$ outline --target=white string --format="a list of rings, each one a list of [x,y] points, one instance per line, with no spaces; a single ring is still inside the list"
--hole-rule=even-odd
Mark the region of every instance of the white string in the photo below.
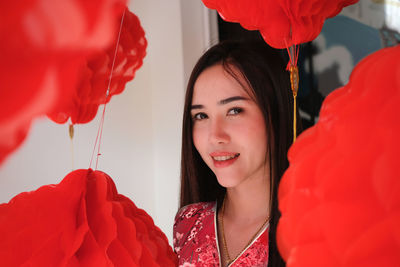
[[[97,170],[98,162],[100,154],[100,147],[102,135],[105,113],[107,102],[108,97],[110,92],[111,83],[113,75],[113,72],[117,54],[118,49],[119,45],[120,37],[124,20],[126,9],[127,8],[125,8],[122,16],[118,35],[117,42],[115,48],[113,60],[111,70],[109,77],[108,85],[105,99],[104,104],[102,116],[100,122],[99,128],[98,129],[94,147],[93,150],[89,166],[90,169],[91,167],[93,158],[96,147],[98,144],[98,152],[96,158],[96,165],[95,170]]]

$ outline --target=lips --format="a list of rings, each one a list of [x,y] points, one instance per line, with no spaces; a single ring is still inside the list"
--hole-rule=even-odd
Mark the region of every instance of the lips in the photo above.
[[[210,155],[213,161],[215,167],[225,167],[229,166],[235,162],[238,158],[240,155],[240,153],[224,152],[214,152],[210,154]]]

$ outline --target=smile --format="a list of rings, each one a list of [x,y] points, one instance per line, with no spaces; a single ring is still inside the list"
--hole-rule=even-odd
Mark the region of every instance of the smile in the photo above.
[[[237,154],[222,156],[212,156],[213,160],[218,161],[224,161],[236,158],[240,155],[238,152]]]
[[[232,154],[234,153],[215,153],[210,155],[213,160],[213,163],[216,168],[218,168],[227,167],[231,165],[237,160],[240,155],[240,153]]]

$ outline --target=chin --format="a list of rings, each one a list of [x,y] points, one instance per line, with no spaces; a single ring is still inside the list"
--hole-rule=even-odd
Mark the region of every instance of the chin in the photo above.
[[[219,184],[223,187],[228,188],[232,188],[237,186],[240,182],[240,180],[234,177],[230,176],[218,177],[217,175],[217,180]]]

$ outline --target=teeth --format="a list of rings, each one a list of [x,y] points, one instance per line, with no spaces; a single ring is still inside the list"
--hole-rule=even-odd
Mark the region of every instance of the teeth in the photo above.
[[[240,154],[235,154],[237,155],[227,156],[219,156],[213,157],[214,160],[219,161],[223,161],[227,160],[232,159],[238,156]]]

